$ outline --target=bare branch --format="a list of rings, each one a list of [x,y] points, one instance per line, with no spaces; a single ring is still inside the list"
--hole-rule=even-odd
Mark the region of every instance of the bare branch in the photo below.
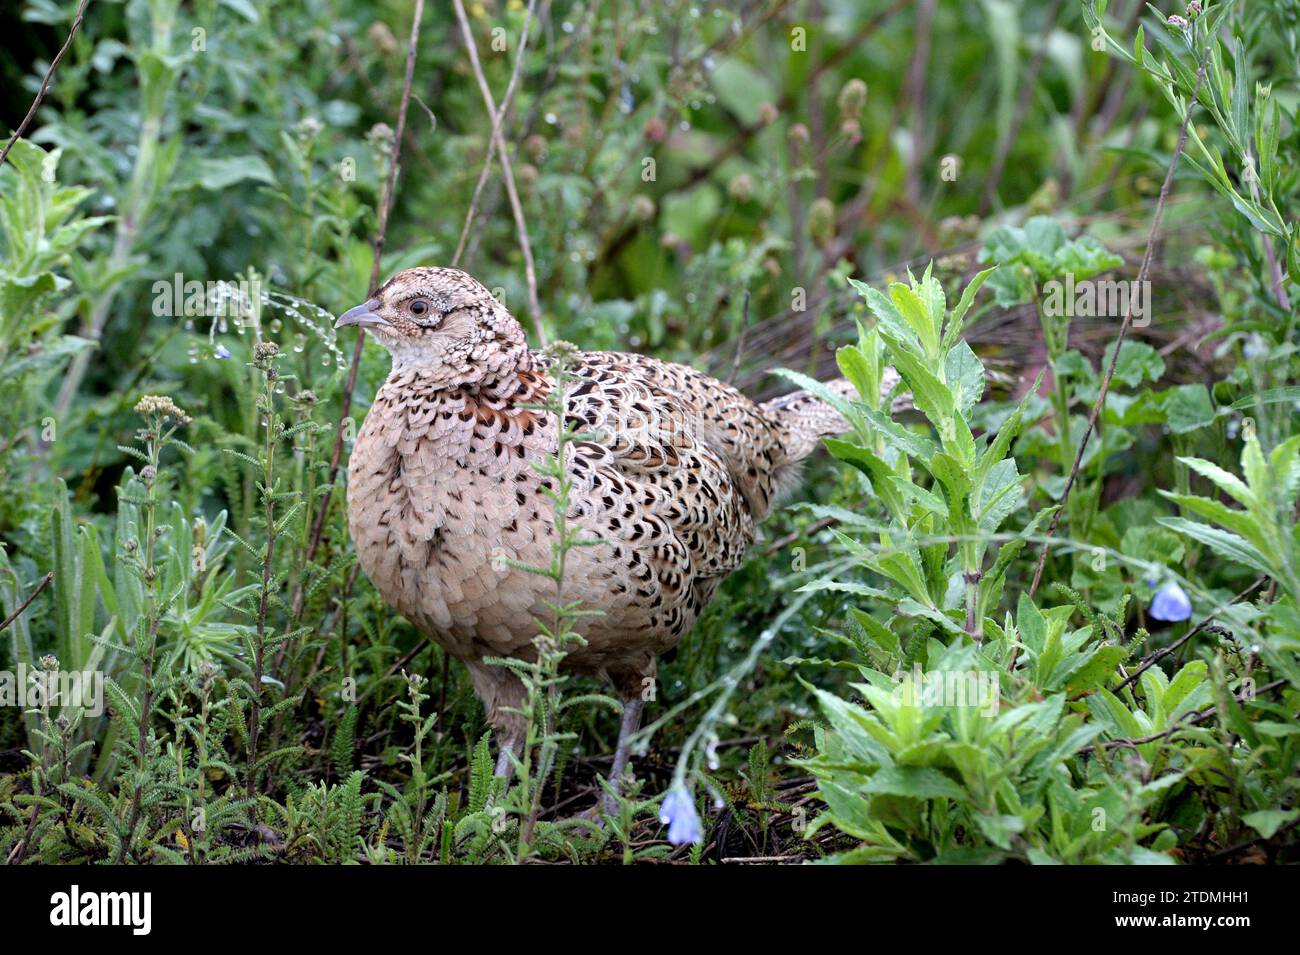
[[[1056,531],[1079,472],[1086,447],[1095,428],[1116,368],[1121,347],[1131,325],[1133,314],[1133,297],[1130,297],[1123,322],[1116,338],[1113,352],[1082,437],[1057,510],[1053,515],[1042,546],[1029,594],[1032,599],[1039,586],[1051,540]],[[1187,106],[1174,152],[1171,158],[1155,209],[1143,257],[1136,280],[1138,288],[1146,281],[1154,253],[1155,244],[1164,209],[1180,159],[1185,146],[1192,114],[1197,107],[1200,88],[1206,71],[1206,64],[1203,59],[1197,74],[1195,86]]]
[[[49,571],[28,597],[7,617],[0,624],[0,633],[8,628],[31,604],[52,581],[54,577],[54,571]]]
[[[55,56],[45,74],[37,94],[28,111],[0,153],[0,166],[4,163],[15,142],[22,136],[33,119],[46,94],[54,72],[73,41],[74,37],[84,18],[84,11],[88,0],[80,0],[72,25],[63,45]]]
[[[527,227],[514,179],[512,164],[499,124],[494,119],[493,140],[502,168],[503,178],[515,221],[518,241],[524,260],[532,322],[539,342],[544,347],[548,341],[542,324],[535,269]],[[477,82],[489,115],[499,118],[493,95],[485,77],[462,0],[452,0]],[[530,0],[530,16],[537,0]],[[523,43],[521,39],[520,57],[523,53]]]
[[[483,165],[476,184],[452,261],[453,267],[458,266],[465,249],[471,227],[476,215],[481,195],[489,174],[496,141],[500,133],[504,119],[510,108],[523,63],[536,0],[530,0],[511,76],[502,100],[494,115],[492,128]]]
[[[412,95],[412,84],[424,4],[424,0],[416,0],[409,41],[403,88],[385,188],[379,212],[378,231],[375,239],[369,293],[373,294],[378,285],[385,242],[409,105]],[[331,458],[328,482],[312,531],[304,563],[310,563],[319,549],[340,468],[346,423],[349,415],[365,339],[364,332],[359,329],[346,384]],[[304,590],[300,582],[293,605],[295,619],[301,613]]]

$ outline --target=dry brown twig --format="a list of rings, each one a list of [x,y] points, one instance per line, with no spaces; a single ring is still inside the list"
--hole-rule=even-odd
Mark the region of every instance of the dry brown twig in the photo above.
[[[482,192],[489,174],[496,142],[501,133],[502,123],[511,106],[524,59],[536,1],[530,0],[527,10],[510,79],[501,101],[493,116],[493,123],[483,164],[476,184],[452,261],[453,267],[458,266],[465,249],[471,227],[476,216]]]
[[[383,254],[409,105],[412,95],[412,86],[424,0],[417,0],[412,21],[403,86],[387,179],[381,203],[371,271],[369,295],[377,289]],[[343,395],[325,492],[314,524],[304,562],[310,564],[319,549],[341,463],[343,444],[365,338],[364,333],[359,330]],[[300,581],[293,602],[293,618],[301,614],[304,589]]]
[[[535,268],[527,226],[514,178],[512,165],[499,122],[494,121],[493,140],[502,169],[503,179],[514,217],[519,245],[524,260],[532,322],[540,345],[546,346],[547,340],[542,323]],[[483,70],[462,0],[453,0],[453,4],[476,80],[489,115],[498,118],[497,106]],[[536,0],[529,0],[529,19],[535,7]],[[519,60],[524,55],[524,44],[521,38]]]
[[[1136,670],[1110,691],[1116,694],[1125,687],[1132,684],[1147,670],[1164,658],[1176,652],[1197,634],[1211,626],[1218,612],[1208,615],[1174,642],[1145,658]],[[1268,578],[1261,576],[1255,582],[1228,601],[1225,607],[1239,602],[1261,586]]]
[[[84,11],[88,0],[80,0],[74,19],[64,43],[51,62],[44,76],[36,96],[25,116],[0,152],[0,166],[3,164],[16,141],[22,136],[33,119],[46,94],[54,72],[69,48],[84,18]]]
[[[1116,369],[1121,347],[1131,325],[1133,316],[1133,303],[1130,299],[1125,313],[1106,372],[1102,380],[1097,397],[1093,405],[1059,504],[1052,518],[1044,539],[1029,592],[1030,598],[1034,596],[1039,586],[1050,546],[1078,475],[1086,448],[1094,430]],[[1176,146],[1163,181],[1136,281],[1139,288],[1146,281],[1151,265],[1157,236],[1167,200],[1177,168],[1185,146],[1192,114],[1198,105],[1199,93],[1207,68],[1204,59],[1198,69],[1195,85],[1182,122]]]
[[[20,616],[52,581],[55,575],[53,571],[49,571],[26,599],[9,615],[0,624],[0,632],[2,632]]]

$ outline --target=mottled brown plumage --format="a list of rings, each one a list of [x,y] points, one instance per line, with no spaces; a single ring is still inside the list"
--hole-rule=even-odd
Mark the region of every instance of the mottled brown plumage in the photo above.
[[[505,750],[520,744],[522,687],[510,670],[483,663],[484,656],[531,658],[537,617],[550,618],[543,602],[554,594],[549,580],[511,567],[505,560],[548,565],[555,534],[546,482],[532,465],[556,450],[556,422],[531,408],[553,389],[549,358],[530,350],[518,322],[478,282],[456,269],[422,268],[403,271],[338,323],[364,326],[393,355],[393,370],[376,395],[349,460],[348,521],[362,568],[384,599],[468,667],[478,694]],[[815,448],[821,435],[845,431],[845,421],[830,407],[801,391],[761,405],[691,368],[634,354],[578,353],[565,408],[571,424],[596,436],[573,446],[568,464],[574,483],[570,520],[583,535],[603,542],[569,552],[565,596],[601,613],[577,624],[587,643],[566,657],[567,667],[611,680],[626,704],[613,778],[619,779],[657,656],[684,638],[723,579],[739,566],[773,500],[796,480],[798,462]]]

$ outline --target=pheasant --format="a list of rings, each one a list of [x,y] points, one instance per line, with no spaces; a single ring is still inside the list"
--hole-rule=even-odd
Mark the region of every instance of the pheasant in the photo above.
[[[497,773],[506,778],[525,735],[523,685],[510,669],[483,662],[490,657],[533,659],[537,618],[548,619],[553,582],[509,565],[508,561],[549,566],[555,534],[548,481],[532,465],[557,452],[557,426],[552,415],[535,408],[554,388],[552,357],[530,350],[519,323],[477,280],[454,268],[412,268],[395,275],[368,301],[342,314],[335,327],[362,327],[391,353],[392,370],[375,397],[349,458],[347,497],[349,527],[361,567],[384,600],[466,666],[500,745]],[[569,552],[564,597],[600,614],[581,617],[576,626],[586,643],[567,654],[565,668],[610,681],[624,704],[609,781],[617,793],[659,657],[685,637],[723,580],[740,565],[761,521],[779,497],[797,481],[799,462],[815,449],[821,436],[848,430],[842,416],[804,390],[761,404],[693,368],[631,353],[580,352],[567,364],[566,421],[590,439],[571,443],[566,465],[573,481],[569,524],[600,543]],[[840,380],[829,387],[848,396],[852,387]]]

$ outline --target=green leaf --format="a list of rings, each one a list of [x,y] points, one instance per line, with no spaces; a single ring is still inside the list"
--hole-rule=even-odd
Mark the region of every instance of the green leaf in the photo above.
[[[942,350],[947,351],[957,341],[963,326],[965,316],[975,299],[976,295],[987,279],[999,268],[995,265],[976,274],[966,286],[957,304],[952,310],[947,327],[941,345]]]
[[[721,105],[748,125],[758,124],[760,114],[760,105],[765,102],[774,102],[780,97],[773,86],[770,71],[761,71],[738,57],[722,57],[710,73],[709,82]]]
[[[1135,525],[1127,528],[1122,536],[1120,549],[1121,553],[1132,560],[1150,564],[1179,565],[1183,559],[1184,546],[1180,537],[1168,529],[1149,525]]]
[[[985,374],[983,364],[964,340],[957,343],[945,356],[945,376],[956,406],[961,414],[968,417],[973,408],[983,395],[985,384]]]
[[[871,778],[863,788],[864,792],[922,799],[948,798],[960,802],[967,800],[967,793],[960,785],[938,770],[928,767],[906,766],[894,766],[880,769]]]
[[[1035,655],[1040,654],[1045,644],[1047,629],[1046,620],[1026,593],[1021,593],[1016,613],[1016,628],[1024,645]]]
[[[899,479],[882,459],[870,451],[848,442],[833,438],[825,438],[824,442],[829,452],[836,458],[852,465],[869,477],[872,490],[885,506],[891,515],[900,516],[907,512],[904,500],[897,488]]]
[[[1176,494],[1161,490],[1161,494],[1185,510],[1213,521],[1243,538],[1261,551],[1267,551],[1269,547],[1266,535],[1253,518],[1246,512],[1232,509],[1218,500],[1191,495]]]
[[[256,24],[261,20],[256,6],[249,0],[220,0],[221,5],[237,12],[250,22]]]
[[[1211,480],[1223,491],[1242,504],[1249,507],[1255,503],[1255,497],[1249,487],[1233,474],[1210,462],[1203,459],[1188,457],[1179,457],[1178,461],[1184,464],[1197,473]]]
[[[1130,653],[1124,646],[1108,645],[1098,645],[1084,656],[1084,659],[1065,674],[1068,687],[1072,693],[1089,692],[1102,686],[1115,674],[1118,666]]]
[[[1249,813],[1242,816],[1242,821],[1259,833],[1262,838],[1269,839],[1275,835],[1281,827],[1293,821],[1300,816],[1300,808],[1290,810],[1263,810]]]
[[[915,291],[900,282],[893,282],[889,287],[890,298],[895,307],[921,344],[925,356],[932,357],[937,355],[940,338],[938,329],[932,319],[929,307]]]
[[[1157,519],[1158,523],[1184,534],[1208,546],[1222,557],[1247,566],[1263,574],[1273,576],[1275,571],[1261,553],[1240,536],[1208,525],[1181,518],[1162,518]]]
[[[1207,665],[1204,661],[1196,660],[1188,663],[1181,668],[1170,683],[1163,696],[1162,704],[1167,719],[1174,717],[1183,708],[1182,704],[1196,689],[1204,684],[1207,677]]]
[[[917,409],[924,413],[942,434],[947,430],[948,424],[954,415],[955,405],[953,394],[922,362],[919,357],[907,349],[901,341],[891,334],[882,330],[882,337],[890,347],[890,356],[895,367],[913,395],[913,402]]]
[[[1165,362],[1151,345],[1127,339],[1121,344],[1114,377],[1130,387],[1136,387],[1146,380],[1156,381],[1164,374]],[[1102,363],[1102,367],[1109,367],[1109,363],[1114,353],[1114,345],[1107,347]]]
[[[980,830],[987,839],[995,845],[1005,850],[1011,850],[1011,837],[1024,831],[1025,823],[1019,816],[1005,814],[991,815],[977,812],[972,815]]]
[[[1266,390],[1249,395],[1233,403],[1230,407],[1235,410],[1246,410],[1264,404],[1300,402],[1300,386],[1286,386]]]
[[[920,354],[923,350],[920,340],[913,329],[903,317],[889,297],[873,287],[850,277],[849,284],[864,297],[868,308],[877,320],[877,328],[882,332],[890,334],[897,340],[905,344],[905,348]]]
[[[853,385],[859,395],[859,399],[871,407],[879,407],[881,399],[881,369],[879,361],[873,361],[858,346],[842,346],[836,353],[837,364],[841,372]]]
[[[198,185],[205,190],[218,192],[244,181],[255,181],[274,186],[276,180],[272,171],[265,161],[259,155],[251,154],[237,157],[203,158],[197,160],[193,180]]]
[[[0,315],[4,316],[5,321],[16,323],[25,317],[35,304],[58,288],[57,276],[49,270],[37,274],[18,277],[7,277],[0,284]]]
[[[931,461],[930,470],[943,485],[947,493],[950,512],[961,512],[964,500],[969,496],[971,489],[971,480],[961,462],[946,452],[939,452]]]
[[[1217,417],[1207,387],[1203,384],[1188,384],[1171,389],[1164,394],[1163,406],[1169,428],[1174,434],[1184,434],[1198,429],[1212,423]]]
[[[853,618],[862,628],[870,639],[887,652],[896,653],[900,651],[900,643],[897,635],[878,621],[868,613],[852,606],[849,611]]]
[[[1088,705],[1096,717],[1111,724],[1114,737],[1133,739],[1140,738],[1145,735],[1141,725],[1131,711],[1110,691],[1103,688],[1088,697]]]
[[[856,406],[864,419],[880,433],[886,442],[902,453],[928,466],[933,457],[939,450],[932,441],[900,425],[887,415],[863,405]]]

